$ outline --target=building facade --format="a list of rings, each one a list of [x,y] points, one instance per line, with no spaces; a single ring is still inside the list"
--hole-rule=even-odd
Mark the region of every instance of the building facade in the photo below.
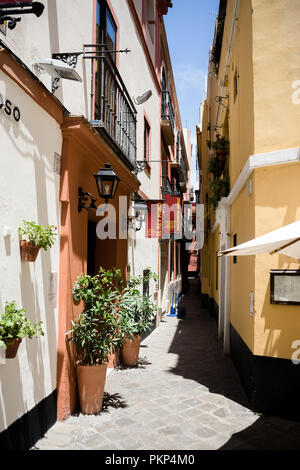
[[[1,304],[13,298],[30,313],[30,318],[44,321],[45,336],[39,340],[22,342],[17,359],[4,361],[1,365],[1,388],[0,441],[4,448],[29,448],[57,419],[65,419],[77,406],[73,351],[67,347],[65,332],[70,329],[70,323],[80,312],[80,306],[73,303],[73,283],[81,273],[95,274],[100,267],[121,269],[125,277],[142,274],[149,268],[160,276],[152,292],[158,307],[157,325],[161,315],[169,311],[174,285],[179,292],[181,287],[180,242],[147,237],[145,223],[138,232],[133,228],[127,231],[130,221],[127,216],[137,201],[164,201],[165,195],[177,196],[180,204],[186,190],[188,165],[172,69],[162,17],[171,5],[168,0],[59,0],[43,2],[45,8],[42,16],[25,15],[13,30],[3,24],[0,31],[1,95],[18,107],[21,117],[17,123],[1,112],[1,136],[6,154],[11,156],[1,177],[5,191],[1,205],[4,243],[2,249]],[[17,229],[23,218],[58,226],[59,237],[50,252],[42,253],[34,268],[19,260]],[[89,195],[85,201],[80,194],[91,195],[98,206],[104,201],[99,198],[94,176],[108,162],[120,179],[116,196],[111,202],[116,213],[115,239],[96,236],[96,227],[104,214],[89,206],[92,200]],[[71,80],[53,75],[57,60]],[[11,389],[16,396],[10,401]],[[16,376],[20,386],[14,387]],[[114,366],[115,360],[112,356],[110,366]]]
[[[238,369],[252,406],[257,410],[264,411],[290,407],[296,415],[299,411],[298,401],[300,368],[292,361],[295,342],[299,338],[298,306],[293,304],[274,304],[271,300],[271,275],[274,270],[299,272],[299,262],[295,259],[277,254],[263,254],[255,256],[218,257],[218,253],[298,220],[300,215],[300,202],[298,197],[299,159],[300,140],[297,129],[300,113],[297,97],[299,71],[299,6],[297,1],[221,0],[209,65],[207,96],[202,105],[202,125],[198,132],[198,146],[202,183],[201,192],[202,202],[205,206],[205,244],[201,254],[202,302],[213,312],[218,325],[219,337],[223,339],[225,353],[230,353]],[[215,144],[220,138],[225,146],[229,143],[226,160],[220,160]]]

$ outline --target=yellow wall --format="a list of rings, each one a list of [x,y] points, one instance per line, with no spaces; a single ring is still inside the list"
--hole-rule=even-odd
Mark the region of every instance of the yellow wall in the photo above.
[[[255,259],[251,256],[239,256],[235,265],[230,257],[231,287],[231,299],[230,308],[231,316],[230,320],[233,326],[252,352],[254,349],[254,317],[250,315],[250,292],[255,290]],[[255,236],[255,218],[254,214],[255,200],[255,182],[252,180],[253,188],[252,196],[248,196],[247,187],[245,186],[238,197],[233,204],[231,210],[231,244],[233,247],[233,235],[237,233],[237,244],[244,243]]]
[[[209,73],[207,102],[203,107],[202,147],[203,197],[208,190],[209,175],[207,169],[209,154],[206,141],[214,138],[215,132],[206,130],[209,122],[212,127],[216,124],[218,108],[215,96],[229,94],[229,137],[230,145],[229,172],[231,190],[248,159],[252,155],[300,146],[300,92],[291,85],[300,78],[300,19],[299,0],[241,0],[226,89],[221,86],[226,73],[225,66],[228,50],[235,0],[228,0],[221,58],[218,75]],[[295,306],[270,305],[270,269],[300,269],[299,263],[284,256],[266,255],[239,257],[236,265],[231,257],[231,323],[254,354],[290,359],[293,352],[292,342],[300,338],[300,308]],[[239,244],[300,219],[300,200],[297,196],[299,192],[300,165],[296,163],[257,169],[251,175],[253,191],[249,197],[246,184],[231,206],[231,246],[235,232]],[[219,249],[219,227],[215,233],[209,232],[208,240],[202,251],[202,292],[207,293],[218,303],[219,294],[215,288],[216,253]],[[254,316],[250,316],[250,292],[254,290]],[[234,78],[236,70],[238,74],[238,93],[234,102]],[[224,124],[226,109],[221,106],[220,124]],[[209,213],[212,228],[215,220],[214,211],[210,206]],[[294,104],[292,98],[299,99],[299,104]],[[217,132],[224,134],[223,128]]]
[[[282,255],[274,255],[267,254],[255,256],[255,354],[290,359],[293,352],[291,345],[294,340],[300,339],[300,310],[299,306],[270,305],[270,269],[300,269],[300,265],[297,261]],[[296,163],[259,169],[255,173],[255,185],[256,189],[255,198],[256,208],[255,221],[256,237],[300,219],[300,199],[294,189],[299,188],[300,174],[300,165]]]
[[[300,146],[299,124],[300,120],[300,104],[293,104],[292,95],[296,90],[292,88],[292,83],[300,78],[300,27],[299,0],[252,0],[253,8],[253,50],[254,84],[255,154],[259,153]]]
[[[230,158],[229,163],[231,190],[248,158],[254,151],[254,121],[253,98],[253,74],[252,51],[252,29],[251,0],[242,0],[240,3],[240,8],[229,70],[228,81],[229,105],[229,126]],[[238,82],[236,100],[234,100],[234,79],[236,71],[238,75]],[[234,8],[235,0],[229,0],[229,6],[231,10]],[[228,54],[223,50],[222,58]],[[230,16],[230,24],[227,18],[227,20],[231,27],[231,15]]]
[[[220,268],[220,263],[218,258],[218,271],[217,268],[217,253],[220,249],[220,238],[219,231],[218,229],[211,235],[210,251],[209,249],[210,255],[210,262],[211,266],[210,273],[211,273],[210,280],[210,297],[214,299],[217,305],[219,305],[219,292],[220,284],[219,280]],[[218,289],[217,287],[216,278],[218,272]]]

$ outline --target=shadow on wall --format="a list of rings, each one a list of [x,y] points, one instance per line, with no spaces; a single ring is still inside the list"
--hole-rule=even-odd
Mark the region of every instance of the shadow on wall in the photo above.
[[[37,439],[41,438],[41,433],[46,431],[44,422],[52,422],[53,414],[56,416],[54,401],[51,401],[51,416],[43,421],[42,412],[34,407],[51,395],[56,387],[56,369],[57,349],[55,304],[49,301],[49,275],[52,271],[51,255],[50,251],[40,250],[36,263],[20,262],[20,269],[10,263],[10,268],[19,271],[19,279],[15,279],[16,300],[20,297],[20,304],[27,312],[28,316],[32,322],[43,321],[43,329],[46,336],[31,339],[25,338],[21,344],[16,358],[7,360],[5,365],[1,366],[1,392],[3,405],[0,409],[1,431],[8,426],[16,431],[15,445],[25,442],[32,444],[33,435]],[[30,176],[19,194],[19,209],[17,223],[21,223],[22,218],[36,221],[40,224],[55,224],[60,222],[58,201],[59,177],[54,175],[52,159],[60,141],[59,127],[54,124],[48,126],[50,118],[43,113],[40,120],[34,120],[27,107],[26,113],[22,114],[22,128],[12,125],[9,120],[5,120],[3,124],[11,143],[12,151],[21,159],[31,159],[32,163],[25,164],[24,168]],[[11,257],[11,250],[10,241],[8,237],[4,241],[4,256]],[[28,202],[28,198],[32,203],[29,214],[22,212],[23,200]],[[36,428],[28,431],[27,441],[22,434],[33,424],[28,415],[34,416]],[[42,406],[49,414],[48,404]],[[56,249],[59,257],[58,244],[59,238],[56,242]],[[11,432],[6,434],[11,440]],[[51,195],[47,195],[47,191],[52,191]],[[15,171],[23,171],[21,167]],[[12,200],[13,205],[17,202]],[[12,449],[14,444],[12,440]]]

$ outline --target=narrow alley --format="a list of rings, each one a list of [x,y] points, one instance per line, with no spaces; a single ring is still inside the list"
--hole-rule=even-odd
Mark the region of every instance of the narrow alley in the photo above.
[[[234,366],[229,358],[224,356],[218,344],[215,323],[207,310],[201,310],[199,306],[199,280],[190,280],[190,289],[185,298],[186,317],[181,321],[176,317],[164,317],[162,324],[142,342],[139,364],[137,368],[117,369],[110,374],[106,383],[104,405],[101,413],[96,416],[74,415],[64,422],[57,422],[36,445],[34,449],[47,450],[61,449],[70,450],[153,450],[157,449],[172,450],[262,449],[296,449],[300,447],[300,425],[283,419],[262,417],[250,410]]]

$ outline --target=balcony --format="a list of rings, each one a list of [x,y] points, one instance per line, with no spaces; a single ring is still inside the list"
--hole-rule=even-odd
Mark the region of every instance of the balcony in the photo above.
[[[125,164],[133,171],[136,167],[136,110],[128,92],[118,71],[109,53],[99,51],[97,57],[95,71],[95,94],[96,94],[94,119],[90,122],[97,130],[101,136],[105,138]]]
[[[175,124],[174,111],[169,91],[162,91],[162,102],[161,119],[161,123],[162,133],[167,144],[167,145],[174,146],[174,136]]]
[[[167,176],[162,176],[162,185],[161,187],[162,195],[178,196],[180,195],[180,191],[172,184]]]
[[[180,183],[180,187],[182,191],[182,192],[186,192],[187,188],[187,174],[185,166],[184,157],[183,159],[183,154],[181,151],[180,162],[180,169],[179,173]]]
[[[171,162],[171,168],[173,168],[177,171],[179,178],[179,183],[181,192],[186,192],[187,186],[187,174],[184,160],[182,150],[177,150],[176,155],[176,159],[172,161]]]

